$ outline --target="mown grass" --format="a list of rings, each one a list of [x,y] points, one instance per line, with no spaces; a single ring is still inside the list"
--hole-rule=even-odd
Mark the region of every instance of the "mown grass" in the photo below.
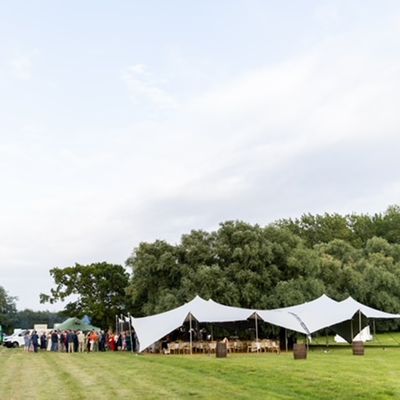
[[[126,353],[67,354],[63,353],[26,353],[18,349],[0,349],[0,399],[14,400],[25,399],[181,399],[312,399],[400,399],[400,348],[367,348],[365,356],[353,356],[350,347],[326,350],[318,348],[310,351],[308,360],[294,360],[292,354],[234,354],[225,359],[204,355],[182,356],[134,355]]]

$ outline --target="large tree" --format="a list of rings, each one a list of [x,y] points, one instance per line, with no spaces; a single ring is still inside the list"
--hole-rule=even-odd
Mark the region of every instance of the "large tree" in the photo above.
[[[132,277],[128,290],[134,304],[134,315],[146,315],[167,310],[190,300],[197,294],[205,298],[212,298],[216,301],[227,304],[245,307],[270,308],[289,305],[311,299],[323,293],[324,289],[323,282],[319,279],[320,263],[316,252],[306,247],[301,239],[286,228],[276,227],[265,228],[238,221],[222,223],[216,232],[193,231],[189,234],[182,236],[181,243],[174,245],[161,241],[150,243],[141,243],[126,263],[132,268]]]
[[[16,311],[16,297],[10,296],[4,288],[0,285],[0,324],[4,331],[9,331],[12,326]]]
[[[63,301],[72,297],[72,299],[65,307],[64,314],[71,316],[76,316],[81,317],[88,314],[92,319],[93,324],[104,328],[113,327],[115,320],[115,316],[128,311],[127,306],[128,300],[125,292],[129,279],[129,275],[122,266],[110,264],[104,262],[87,265],[74,264],[75,266],[63,268],[54,268],[49,271],[55,282],[56,287],[51,290],[51,295],[43,294],[39,295],[41,303]]]

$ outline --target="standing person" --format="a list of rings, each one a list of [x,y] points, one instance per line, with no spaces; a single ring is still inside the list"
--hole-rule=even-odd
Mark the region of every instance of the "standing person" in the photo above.
[[[116,347],[119,352],[122,348],[122,333],[119,334],[118,333],[114,339],[116,343]]]
[[[104,352],[106,349],[106,335],[104,331],[101,331],[100,334],[99,347],[99,351]]]
[[[63,331],[61,331],[59,338],[59,350],[60,352],[64,352],[65,350],[65,336]]]
[[[90,335],[90,342],[91,348],[89,349],[93,352],[94,351],[98,351],[98,342],[99,338],[98,334],[94,331],[92,331]]]
[[[42,350],[46,350],[47,348],[47,337],[45,332],[42,332],[42,335],[40,337],[40,349]]]
[[[78,336],[76,331],[73,331],[73,340],[74,348],[74,352],[78,352],[79,345]]]
[[[51,334],[51,351],[54,352],[58,352],[58,340],[59,340],[58,336],[57,331],[53,330]]]
[[[108,349],[110,351],[115,351],[115,345],[114,336],[112,332],[110,330],[108,333],[108,341],[107,339]]]
[[[68,331],[67,336],[68,351],[69,353],[73,353],[74,351],[74,342],[73,331]]]
[[[29,331],[26,331],[24,335],[24,351],[29,351],[30,342],[30,338]]]
[[[128,333],[124,332],[122,334],[122,350],[125,351],[127,350],[127,334]]]
[[[49,331],[47,335],[47,349],[45,350],[50,351],[51,351],[51,345],[52,347],[51,338],[51,333],[53,332]]]
[[[90,337],[92,332],[91,331],[87,333],[86,338],[86,346],[87,352],[90,352],[91,350],[91,341]]]
[[[84,352],[85,346],[85,336],[83,332],[81,331],[79,331],[77,335],[78,341],[78,351],[80,352]]]
[[[36,331],[35,330],[32,332],[31,339],[31,340],[34,352],[37,353],[38,351],[39,341],[39,337]]]

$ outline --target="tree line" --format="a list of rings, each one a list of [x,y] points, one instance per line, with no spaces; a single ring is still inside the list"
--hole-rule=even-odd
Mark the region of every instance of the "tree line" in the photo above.
[[[30,309],[18,310],[16,308],[16,297],[10,296],[4,287],[0,286],[0,323],[3,332],[10,333],[13,328],[29,329],[33,328],[35,324],[47,324],[50,328],[56,323],[62,322],[64,318],[63,314],[59,312],[41,311],[34,311]]]
[[[336,214],[312,215],[308,214],[296,219],[283,219],[263,227],[239,221],[222,222],[218,230],[212,232],[194,231],[182,236],[180,243],[173,245],[166,242],[141,243],[126,262],[133,272],[127,291],[132,302],[132,308],[137,315],[146,315],[163,311],[189,300],[196,294],[226,304],[244,307],[269,309],[291,305],[314,299],[324,293],[339,301],[350,295],[359,301],[382,310],[396,313],[400,311],[400,208],[392,205],[384,213],[372,215],[343,215]]]
[[[91,315],[93,324],[107,328],[115,325],[115,315],[130,313],[135,316],[144,316],[168,310],[190,300],[197,294],[224,304],[243,307],[269,309],[291,305],[314,299],[324,293],[338,301],[350,296],[370,306],[390,312],[400,312],[400,206],[391,206],[385,212],[372,215],[362,214],[339,215],[335,213],[319,215],[306,214],[296,219],[283,219],[264,226],[238,221],[228,221],[221,223],[215,231],[194,230],[183,235],[178,243],[172,244],[162,240],[141,243],[134,249],[125,266],[110,264],[106,262],[53,268],[50,273],[56,283],[50,294],[41,294],[41,302],[55,302],[73,297],[63,311],[65,315]]]

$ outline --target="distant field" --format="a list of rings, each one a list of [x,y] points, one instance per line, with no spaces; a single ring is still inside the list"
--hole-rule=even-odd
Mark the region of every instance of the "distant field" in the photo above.
[[[0,349],[0,399],[14,400],[49,399],[234,399],[330,399],[400,399],[400,348],[367,348],[365,357],[353,356],[349,347],[329,349],[317,348],[311,351],[307,360],[293,360],[292,353],[272,354],[232,354],[226,359],[217,359],[213,356],[201,355],[185,356],[133,355],[129,353],[68,354],[62,353],[25,353],[19,349]]]

